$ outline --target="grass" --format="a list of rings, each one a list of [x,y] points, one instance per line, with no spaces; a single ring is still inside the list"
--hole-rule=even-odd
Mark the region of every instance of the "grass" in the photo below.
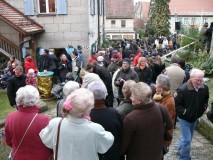
[[[7,95],[5,90],[0,90],[0,112],[1,110],[0,115],[0,122],[4,121],[4,120],[9,112],[15,111],[16,109],[11,107],[9,103]]]

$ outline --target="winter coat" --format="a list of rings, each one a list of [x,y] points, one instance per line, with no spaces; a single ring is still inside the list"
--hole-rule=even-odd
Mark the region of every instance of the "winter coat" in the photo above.
[[[46,115],[40,114],[38,114],[27,132],[22,142],[15,155],[14,160],[48,160],[49,158],[52,154],[52,150],[48,149],[42,142],[39,136],[40,131],[45,127],[48,125],[49,119]],[[5,128],[6,144],[12,148],[12,155],[13,155],[17,148],[24,134],[35,114],[39,112],[39,108],[35,106],[36,107],[23,107],[19,106],[19,110],[18,111],[9,113],[9,114],[6,119]]]
[[[123,128],[121,144],[120,153],[122,155],[126,154],[126,160],[159,160],[162,158],[163,154],[163,148],[162,150],[163,142],[163,121],[162,116],[160,110],[156,105],[154,102],[152,102],[133,109],[133,111],[126,116],[123,123]],[[163,113],[164,111],[166,126],[167,129],[171,129],[173,127],[173,123],[171,118],[169,115],[168,111],[163,107],[162,108]]]
[[[23,87],[27,84],[25,83],[26,77],[26,75],[22,74],[20,77],[16,77],[15,74],[13,77],[9,78],[7,86],[7,93],[10,104],[12,106],[16,105],[15,98],[16,98],[16,94],[17,90],[21,87]]]
[[[42,55],[42,57],[41,55],[38,63],[38,68],[40,72],[41,72],[45,71],[43,70],[52,71],[56,69],[56,65],[53,59],[50,55],[45,55],[47,56]]]
[[[178,88],[174,94],[175,100],[176,112],[178,117],[187,121],[191,123],[194,123],[197,119],[201,117],[208,106],[209,92],[208,86],[204,84],[196,91],[193,85],[192,84],[191,80],[188,80],[188,81]]]
[[[29,69],[32,69],[36,72],[38,72],[38,70],[32,58],[26,58],[25,61],[24,65],[25,71],[26,75],[27,74]]]
[[[139,67],[135,67],[134,69],[136,73],[137,73],[139,78],[139,82],[143,82],[148,84],[149,86],[151,84],[152,80],[152,69],[149,67],[145,67],[143,70]]]
[[[69,60],[65,61],[60,61],[58,65],[59,67],[59,77],[62,78],[66,78],[66,76],[68,72],[72,72],[72,65]]]

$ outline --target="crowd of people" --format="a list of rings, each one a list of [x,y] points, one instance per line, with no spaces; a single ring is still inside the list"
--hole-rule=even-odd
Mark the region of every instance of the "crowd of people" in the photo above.
[[[6,141],[7,145],[12,148],[11,157],[16,160],[35,159],[46,160],[53,156],[64,160],[68,159],[91,160],[139,160],[137,159],[158,160],[163,159],[163,146],[167,148],[171,145],[172,140],[165,140],[164,134],[166,129],[172,137],[177,119],[178,119],[181,129],[181,135],[179,148],[177,152],[180,156],[180,160],[186,159],[190,159],[190,148],[194,130],[198,119],[206,112],[208,107],[209,91],[207,85],[203,84],[204,72],[198,69],[194,68],[189,72],[185,67],[185,62],[176,55],[171,56],[170,65],[166,67],[159,54],[147,56],[146,43],[140,40],[130,43],[124,40],[113,48],[101,49],[93,53],[87,64],[84,62],[82,46],[78,46],[70,56],[68,53],[62,53],[59,59],[47,49],[44,49],[39,59],[37,68],[30,54],[26,54],[24,68],[18,64],[11,70],[14,72],[7,82],[7,92],[10,105],[16,108],[16,112],[9,113],[6,119],[5,127]],[[51,120],[45,115],[39,113],[39,94],[36,82],[36,74],[39,72],[46,72],[53,71],[56,84],[59,79],[63,87],[63,95],[56,105],[57,117]],[[10,61],[11,68],[15,61]]]

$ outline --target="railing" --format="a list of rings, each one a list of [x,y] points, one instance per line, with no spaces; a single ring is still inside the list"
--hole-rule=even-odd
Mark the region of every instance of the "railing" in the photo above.
[[[20,61],[21,61],[22,57],[21,56],[19,47],[12,42],[7,39],[1,35],[0,36],[0,50],[1,48],[0,52],[7,56],[7,57],[14,56],[15,56],[16,59]]]

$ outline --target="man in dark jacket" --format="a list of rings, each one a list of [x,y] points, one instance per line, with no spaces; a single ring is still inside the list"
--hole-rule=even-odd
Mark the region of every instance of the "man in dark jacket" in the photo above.
[[[104,83],[107,89],[108,95],[107,94],[106,99],[108,107],[113,107],[113,98],[112,83],[112,77],[110,73],[107,69],[108,68],[102,67],[104,66],[99,66],[97,62],[92,62],[94,63],[90,64],[87,65],[87,69],[86,70],[90,72],[95,73],[98,75],[99,75],[99,76]]]
[[[56,64],[55,64],[53,59],[49,54],[49,50],[45,49],[44,50],[39,60],[38,67],[39,71],[41,72],[50,71],[54,71],[55,68],[56,70]]]
[[[203,84],[203,82],[204,72],[198,69],[192,69],[190,73],[190,79],[180,87],[178,88],[174,94],[175,100],[176,111],[180,125],[181,129],[181,135],[182,133],[180,140],[179,148],[177,153],[180,155],[180,160],[185,159],[190,159],[190,151],[191,143],[194,131],[197,123],[197,119],[201,117],[207,108],[208,107],[209,91],[207,85]]]
[[[26,75],[23,74],[23,68],[21,66],[17,66],[15,69],[15,75],[8,80],[7,93],[9,101],[11,106],[18,109],[16,103],[15,99],[16,97],[16,93],[19,88],[24,86],[26,85],[25,83]]]

